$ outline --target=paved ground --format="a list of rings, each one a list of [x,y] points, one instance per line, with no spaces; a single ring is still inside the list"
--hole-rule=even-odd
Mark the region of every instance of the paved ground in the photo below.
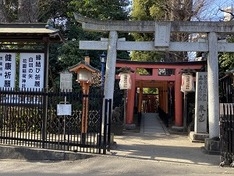
[[[115,140],[117,144],[113,150],[107,155],[93,157],[81,160],[69,161],[59,161],[55,162],[51,161],[37,161],[15,160],[0,160],[0,176],[34,176],[38,175],[43,176],[57,176],[64,175],[69,176],[82,175],[89,176],[124,175],[128,176],[137,175],[148,176],[161,175],[165,176],[178,175],[194,176],[195,175],[204,176],[234,175],[234,168],[226,167],[219,167],[220,159],[219,155],[210,155],[203,153],[202,147],[205,145],[202,143],[192,143],[186,135],[169,134],[165,127],[161,123],[159,119],[152,113],[150,116],[144,117],[140,133],[130,132],[126,132],[121,136],[115,136]]]
[[[145,118],[143,114],[143,120],[140,133],[134,133],[128,132],[121,136],[116,136],[115,140],[117,143],[116,149],[111,151],[114,154],[118,156],[124,156],[134,158],[151,160],[160,161],[173,162],[190,164],[209,165],[214,165],[218,166],[220,162],[220,158],[219,155],[211,155],[205,154],[203,149],[204,143],[192,143],[187,135],[179,134],[170,134],[167,129],[162,123],[160,119],[154,114],[149,114]]]

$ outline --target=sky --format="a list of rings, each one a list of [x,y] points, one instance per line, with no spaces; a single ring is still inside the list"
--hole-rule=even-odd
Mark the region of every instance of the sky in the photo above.
[[[223,18],[223,11],[222,13],[219,9],[221,8],[222,9],[232,6],[234,9],[234,0],[206,0],[207,4],[206,4],[204,12],[202,14],[202,18],[205,18],[207,20],[219,20]]]

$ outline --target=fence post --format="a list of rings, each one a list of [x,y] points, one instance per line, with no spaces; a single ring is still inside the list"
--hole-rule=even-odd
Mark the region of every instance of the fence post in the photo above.
[[[105,99],[104,110],[104,120],[103,118],[104,122],[104,126],[103,141],[103,154],[106,154],[106,144],[107,144],[106,140],[107,128],[106,129],[107,121],[107,113],[108,101],[109,100]]]
[[[48,107],[48,93],[47,89],[45,89],[41,92],[43,92],[43,110],[42,125],[42,148],[45,148],[46,137],[47,133],[47,123]]]
[[[107,100],[109,101],[109,111],[107,125],[108,130],[108,134],[106,135],[108,135],[107,140],[108,138],[107,145],[108,146],[107,150],[110,151],[111,139],[111,126],[112,112],[112,99]]]
[[[103,143],[103,154],[106,154],[106,150],[110,151],[110,126],[111,120],[112,108],[111,110],[112,106],[112,102],[111,99],[105,99],[104,114],[104,126]]]

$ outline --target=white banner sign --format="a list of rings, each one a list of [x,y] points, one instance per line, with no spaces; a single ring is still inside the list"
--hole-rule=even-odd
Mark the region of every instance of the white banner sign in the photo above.
[[[16,64],[16,54],[14,53],[0,53],[0,88],[14,88],[15,86],[15,82]]]
[[[44,67],[45,61],[44,54],[42,53],[20,53],[20,62],[19,81],[19,87],[22,89],[30,89],[28,88],[35,89],[42,89],[44,86]]]

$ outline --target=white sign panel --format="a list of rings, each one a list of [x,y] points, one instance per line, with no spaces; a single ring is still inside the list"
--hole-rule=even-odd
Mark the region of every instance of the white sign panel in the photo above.
[[[44,86],[44,67],[45,61],[44,54],[42,53],[20,53],[20,62],[19,81],[19,87],[22,89],[42,89]]]
[[[71,115],[71,104],[57,104],[57,115]]]
[[[0,53],[0,88],[14,88],[15,86],[15,81],[16,63],[16,54],[14,53]]]
[[[207,95],[207,72],[197,72],[196,75],[196,93],[195,98],[196,96],[195,103],[195,125],[194,129],[195,133],[207,133]]]
[[[60,87],[61,91],[65,91],[64,90],[71,92],[69,91],[72,91],[72,73],[67,72],[63,72],[61,73],[60,74]]]

